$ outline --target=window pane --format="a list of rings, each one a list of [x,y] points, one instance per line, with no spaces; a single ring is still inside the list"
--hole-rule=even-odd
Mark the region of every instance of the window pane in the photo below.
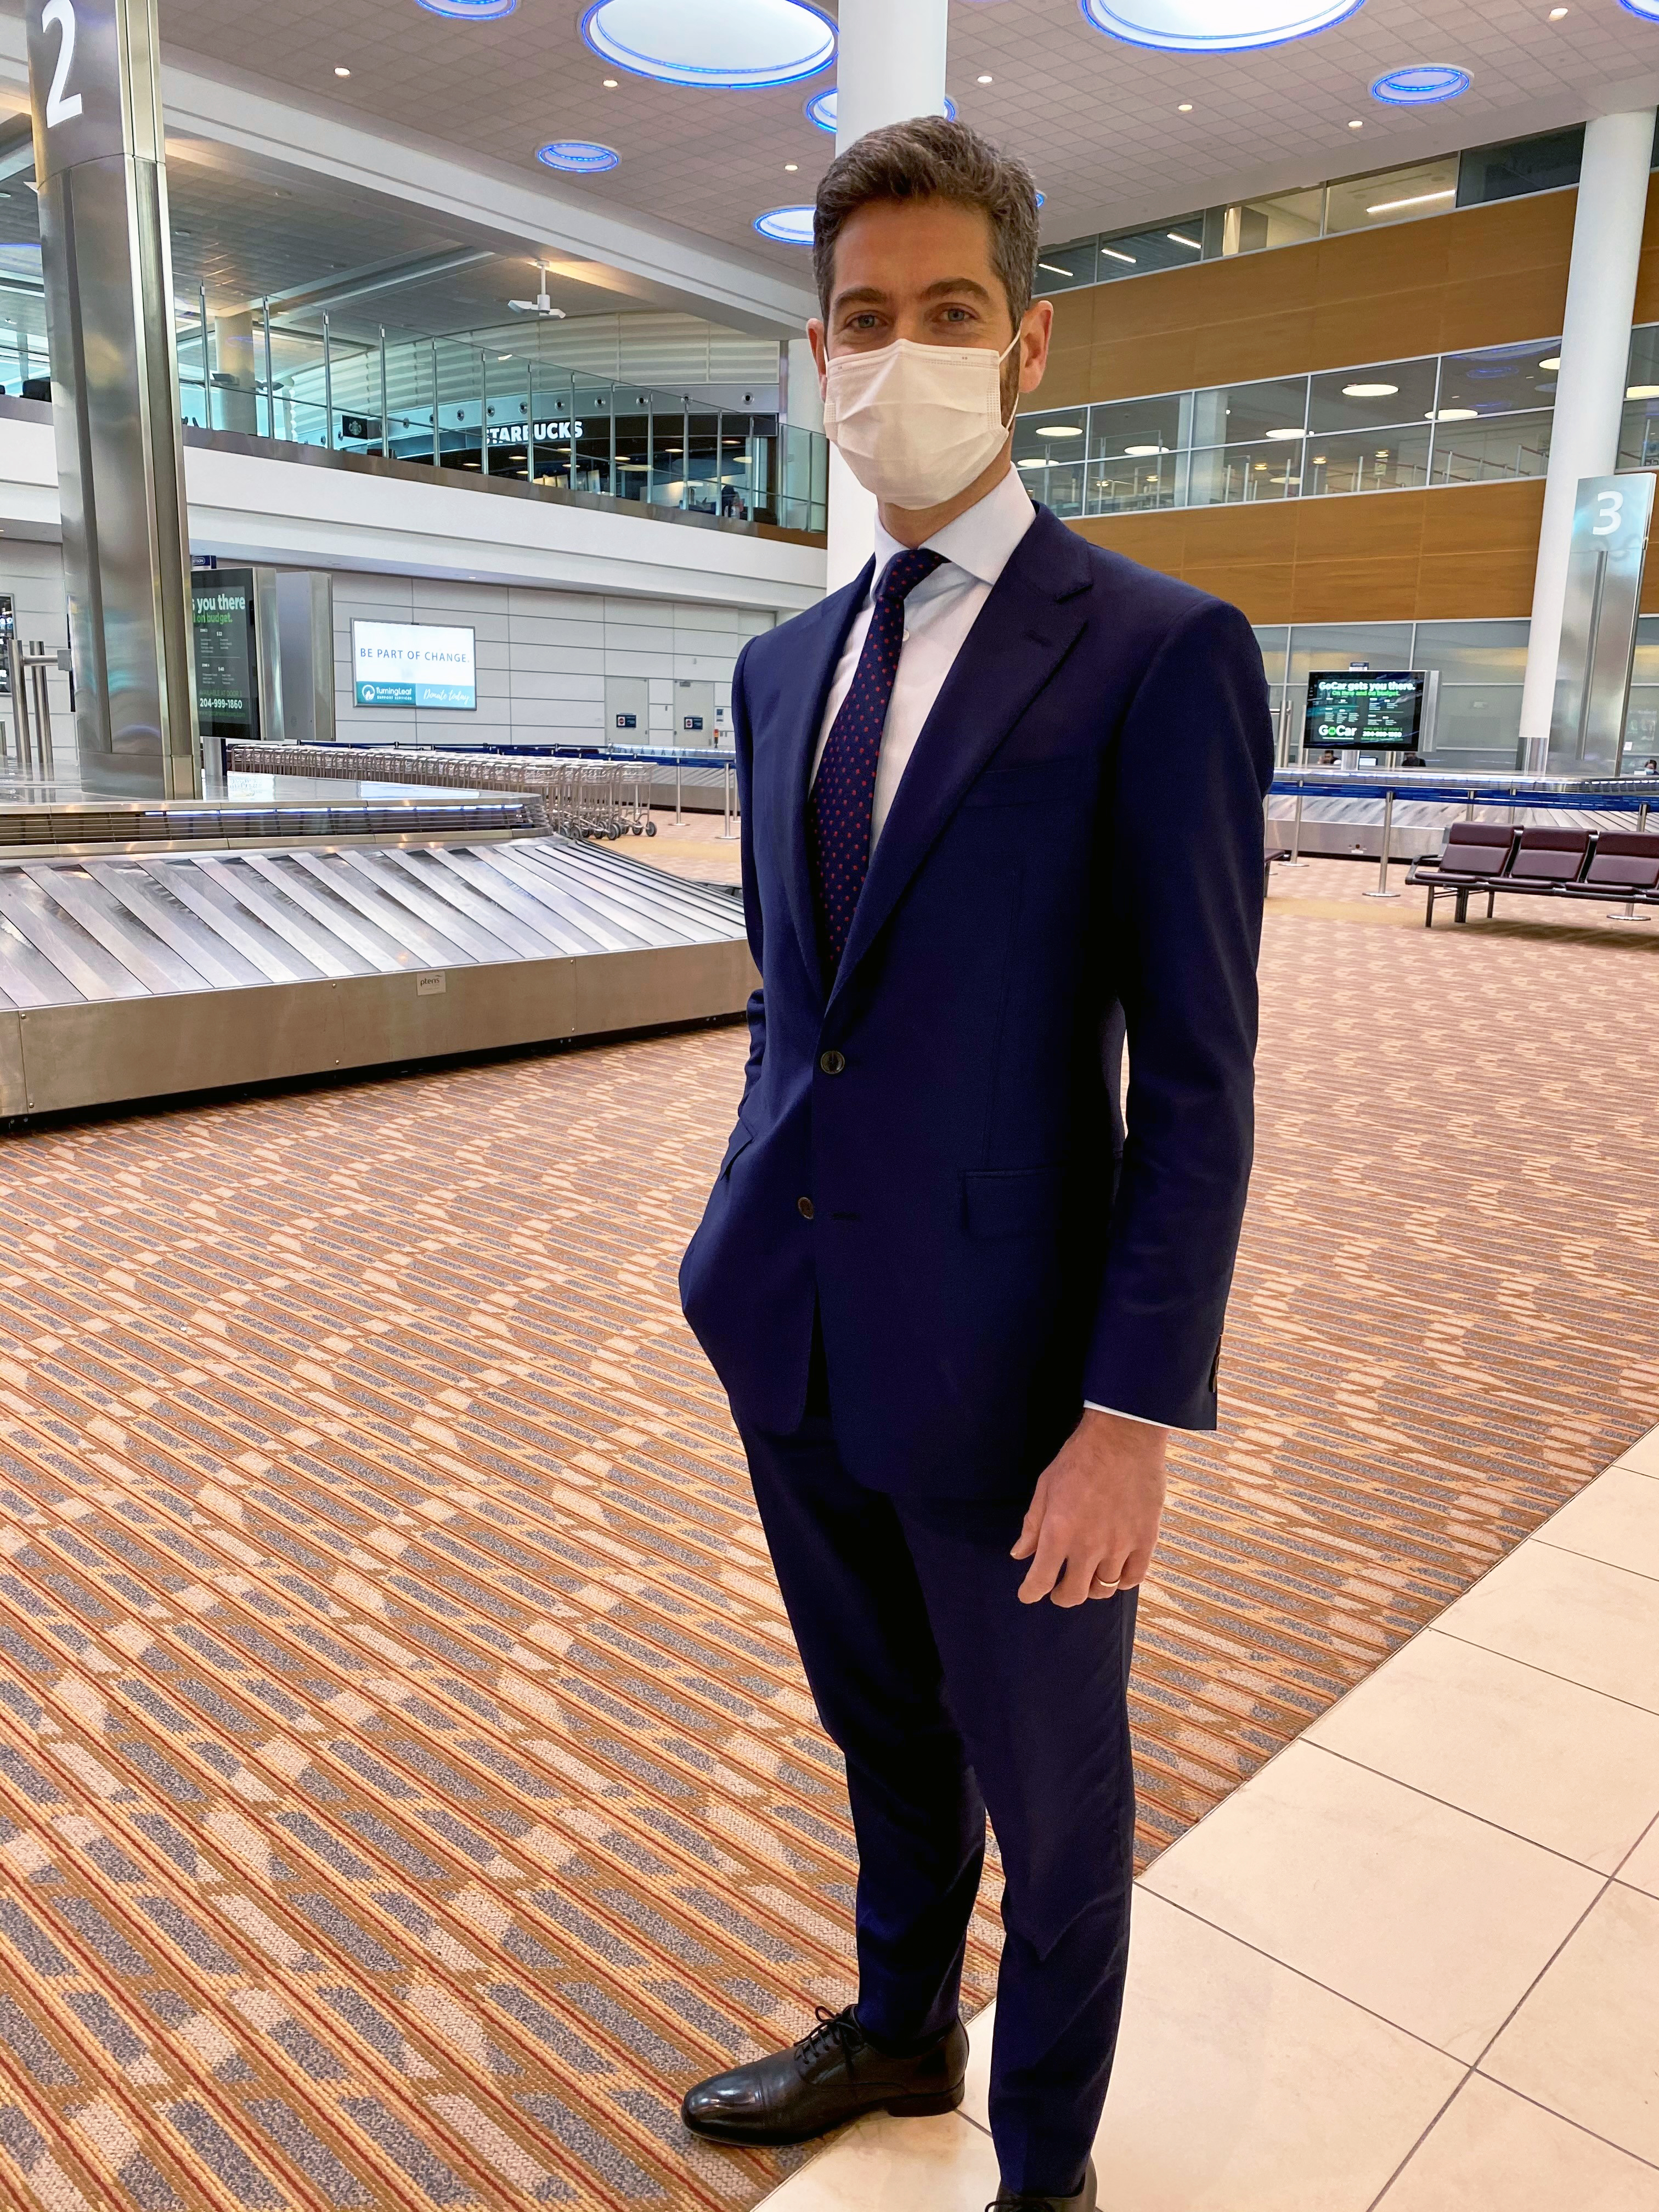
[[[1458,179],[1458,156],[1455,155],[1332,184],[1327,192],[1326,232],[1329,234],[1385,225],[1449,210],[1455,204]]]
[[[1097,241],[1091,238],[1070,245],[1042,248],[1036,266],[1033,289],[1037,297],[1096,283]]]
[[[1182,418],[1184,396],[1173,394],[1150,398],[1096,404],[1088,410],[1090,458],[1109,460],[1126,456],[1134,459],[1148,459],[1182,445]]]
[[[1448,684],[1519,684],[1523,680],[1529,624],[1526,620],[1424,623],[1418,624],[1415,665],[1441,672],[1443,690]]]
[[[1190,456],[1189,503],[1194,506],[1249,502],[1298,495],[1301,478],[1301,455],[1298,445],[1253,443],[1198,450]]]
[[[1559,353],[1559,338],[1550,338],[1523,345],[1508,345],[1447,355],[1443,358],[1437,404],[1443,420],[1449,419],[1447,410],[1468,410],[1482,415],[1553,404]]]
[[[1307,378],[1298,377],[1200,391],[1193,395],[1189,439],[1194,446],[1221,445],[1270,437],[1276,432],[1294,432],[1298,439],[1305,422]]]
[[[1202,258],[1204,216],[1200,211],[1143,231],[1103,234],[1099,242],[1098,277],[1103,280],[1182,265]]]
[[[1220,252],[1224,257],[1316,240],[1322,234],[1325,193],[1323,185],[1232,204],[1224,209]]]
[[[1290,635],[1288,627],[1255,625],[1254,633],[1263,659],[1264,671],[1277,696],[1282,687],[1285,672]]]
[[[1461,160],[1457,205],[1481,204],[1522,194],[1576,185],[1578,180],[1583,140],[1583,125],[1565,131],[1466,151]]]
[[[1437,360],[1431,357],[1316,374],[1311,380],[1309,420],[1310,434],[1332,433],[1400,424],[1420,424],[1429,420],[1436,404]]]
[[[1553,412],[1539,411],[1447,423],[1443,417],[1436,424],[1431,481],[1439,484],[1492,481],[1543,476],[1547,466]]]
[[[1186,503],[1183,495],[1186,455],[1164,450],[1145,457],[1118,456],[1091,459],[1088,465],[1087,512],[1093,514],[1133,511]]]
[[[1309,673],[1316,670],[1346,670],[1356,661],[1375,671],[1402,670],[1411,665],[1412,625],[1405,623],[1380,623],[1295,625],[1291,633],[1290,683],[1304,690]]]
[[[1083,513],[1084,465],[1086,457],[1087,408],[1043,410],[1016,417],[1012,450],[1014,461],[1032,498],[1063,514]]]
[[[1310,437],[1304,444],[1304,489],[1306,496],[1421,488],[1428,483],[1431,428],[1425,422],[1401,428],[1346,434],[1336,437]]]

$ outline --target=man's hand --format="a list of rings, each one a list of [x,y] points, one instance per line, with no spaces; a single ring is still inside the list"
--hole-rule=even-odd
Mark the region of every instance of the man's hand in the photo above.
[[[1022,1603],[1036,1603],[1047,1596],[1061,1607],[1073,1607],[1139,1584],[1149,1569],[1165,1493],[1166,1430],[1101,1411],[1087,1410],[1066,1444],[1039,1479],[1012,1558],[1033,1561],[1018,1594]]]

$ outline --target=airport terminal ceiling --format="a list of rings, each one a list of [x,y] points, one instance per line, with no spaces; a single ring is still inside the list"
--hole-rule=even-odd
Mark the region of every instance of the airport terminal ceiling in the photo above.
[[[1558,23],[1540,0],[1373,0],[1316,36],[1239,53],[1186,54],[1141,49],[1091,29],[1073,0],[952,0],[948,86],[962,115],[1031,161],[1045,197],[1045,237],[1060,239],[1181,206],[1325,179],[1582,118],[1659,91],[1659,28],[1606,0],[1582,0]],[[579,0],[527,0],[489,20],[459,20],[413,0],[329,0],[328,6],[271,8],[267,0],[160,0],[162,36],[178,61],[252,85],[281,86],[288,97],[343,121],[447,145],[529,181],[538,179],[537,148],[568,137],[615,149],[617,165],[598,178],[558,177],[557,189],[600,206],[667,220],[800,279],[805,256],[756,236],[754,217],[779,204],[809,201],[835,142],[805,118],[804,102],[834,84],[834,66],[775,89],[729,91],[666,86],[604,64],[580,38]],[[1413,63],[1449,61],[1472,72],[1462,98],[1424,111],[1384,107],[1368,94],[1378,74]]]

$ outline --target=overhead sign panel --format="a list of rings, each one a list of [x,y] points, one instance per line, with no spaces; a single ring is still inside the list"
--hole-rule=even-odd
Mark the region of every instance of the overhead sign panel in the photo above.
[[[355,705],[360,708],[434,708],[470,712],[477,708],[474,630],[470,627],[397,623],[357,619],[351,623]]]

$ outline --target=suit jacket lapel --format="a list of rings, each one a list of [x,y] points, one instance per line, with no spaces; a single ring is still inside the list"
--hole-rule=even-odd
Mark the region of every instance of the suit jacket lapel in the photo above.
[[[780,696],[786,703],[770,781],[772,805],[770,835],[784,874],[788,902],[806,970],[821,989],[823,981],[805,835],[805,811],[811,762],[828,691],[848,634],[871,582],[873,557],[852,583],[818,603],[814,629],[800,637],[799,661],[780,685]]]
[[[974,779],[1069,651],[1085,623],[1086,613],[1073,602],[1091,587],[1091,573],[1085,545],[1047,510],[1041,507],[981,609],[934,703],[900,782],[862,888],[831,997],[832,1001],[888,917]]]

